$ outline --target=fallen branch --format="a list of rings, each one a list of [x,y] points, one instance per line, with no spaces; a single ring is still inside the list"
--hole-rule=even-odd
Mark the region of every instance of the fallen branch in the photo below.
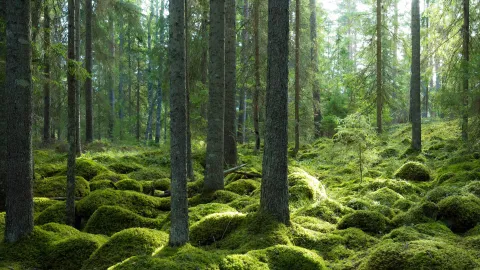
[[[225,176],[226,175],[230,173],[234,172],[246,166],[248,164],[243,164],[236,167],[232,168],[231,168],[227,170],[226,170],[223,172]]]
[[[236,172],[236,174],[239,174],[245,176],[249,178],[260,178],[263,176],[259,173],[256,173],[252,172],[254,173],[250,172],[251,173],[243,172]]]

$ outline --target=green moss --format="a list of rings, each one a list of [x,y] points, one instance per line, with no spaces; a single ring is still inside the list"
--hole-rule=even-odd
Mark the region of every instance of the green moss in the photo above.
[[[446,185],[450,185],[458,187],[463,186],[464,186],[470,182],[475,181],[479,181],[480,179],[480,172],[467,171],[463,171],[457,173],[452,177],[446,180],[441,184]]]
[[[397,149],[393,148],[386,148],[380,152],[380,156],[383,158],[397,157],[399,155],[399,151]]]
[[[129,178],[136,180],[142,181],[143,180],[153,180],[165,178],[169,178],[170,177],[170,173],[168,170],[164,169],[163,170],[158,168],[145,168],[132,172],[128,174]]]
[[[427,201],[409,209],[407,212],[401,213],[396,216],[392,219],[392,223],[396,226],[407,225],[411,225],[421,223],[430,222],[435,220],[439,211],[437,205],[431,202]]]
[[[358,188],[362,193],[366,193],[370,191],[376,191],[380,189],[385,187],[390,189],[404,196],[415,194],[420,194],[424,192],[422,189],[411,183],[407,181],[396,179],[373,179],[361,184]]]
[[[135,163],[121,162],[116,162],[114,163],[109,165],[108,168],[113,171],[117,173],[124,174],[128,174],[139,170],[143,167]]]
[[[63,224],[65,224],[66,220],[66,206],[65,202],[56,202],[56,203],[52,205],[43,211],[35,218],[34,222],[36,225],[40,225],[53,222]]]
[[[92,192],[96,190],[109,189],[117,189],[117,188],[114,183],[110,180],[99,180],[90,182],[90,189]]]
[[[48,269],[71,270],[75,270],[80,269],[84,261],[88,259],[92,253],[105,243],[108,239],[102,236],[83,234],[82,235],[70,237],[54,243],[46,259]]]
[[[99,174],[104,173],[108,171],[105,167],[97,163],[90,159],[82,158],[77,158],[76,163],[75,172],[77,176],[80,176],[84,178],[89,181]]]
[[[255,190],[260,187],[260,183],[254,180],[245,179],[241,179],[231,183],[226,186],[225,185],[225,190],[233,192],[240,195],[248,195],[252,193]]]
[[[247,254],[241,255],[236,254],[232,255],[229,255],[224,258],[220,264],[220,269],[223,270],[257,270],[268,269],[268,264],[261,262],[257,259],[254,257]]]
[[[422,239],[426,239],[427,237],[419,232],[413,227],[409,226],[403,226],[393,230],[382,238],[385,239],[391,239],[396,242],[403,242],[401,243],[408,242]]]
[[[110,235],[128,228],[139,227],[158,229],[161,227],[161,220],[156,219],[146,218],[126,209],[116,206],[102,206],[97,209],[88,221],[84,229],[88,233]]]
[[[299,210],[294,213],[294,215],[309,216],[319,218],[328,222],[333,223],[337,223],[342,216],[346,214],[351,212],[352,210],[344,206],[338,202],[330,199],[325,199],[314,204],[308,205],[299,209]]]
[[[129,190],[138,192],[142,192],[143,190],[142,184],[138,182],[138,181],[130,179],[126,179],[118,182],[114,185],[120,190]]]
[[[153,187],[156,189],[154,190],[159,190],[163,191],[170,190],[171,181],[170,178],[161,178],[163,179],[155,180],[153,182]]]
[[[268,265],[270,269],[282,269],[286,270],[295,269],[301,269],[306,270],[310,269],[314,270],[323,269],[327,269],[324,262],[323,258],[319,256],[314,252],[300,247],[285,245],[275,245],[277,246],[270,247],[264,250],[247,253],[258,257],[260,261],[265,261]]]
[[[338,229],[344,229],[352,227],[358,228],[366,232],[372,233],[376,234],[385,232],[387,223],[387,219],[381,214],[376,212],[365,210],[358,210],[354,212],[343,217],[340,221],[337,226]]]
[[[60,174],[64,171],[66,170],[66,166],[64,164],[60,163],[43,163],[45,164],[40,164],[36,165],[34,169],[36,173],[40,174],[43,178],[48,177],[56,176]]]
[[[35,197],[66,197],[67,176],[58,176],[56,177],[45,178],[34,182],[34,187],[33,189]],[[77,176],[75,183],[75,197],[84,197],[88,195],[90,191],[89,184],[86,180],[82,177]]]
[[[105,180],[109,180],[113,182],[117,182],[128,178],[128,176],[124,174],[120,174],[109,171],[107,172],[98,174],[89,181],[92,182]]]
[[[206,204],[202,204],[192,207],[189,208],[189,221],[190,223],[194,223],[211,214],[219,213],[232,212],[236,212],[236,209],[224,204],[214,203],[210,203]]]
[[[429,181],[430,179],[430,173],[428,169],[423,164],[416,162],[408,162],[403,165],[396,171],[394,175],[395,177],[407,180],[420,181]]]
[[[478,197],[480,197],[480,181],[472,181],[462,188],[463,191],[469,193],[473,194]]]
[[[82,269],[88,270],[101,269],[105,269],[135,255],[150,255],[157,249],[167,244],[168,236],[165,232],[143,228],[131,228],[119,232],[113,235],[111,239],[94,252],[88,260],[84,264]]]
[[[229,203],[241,197],[241,196],[235,193],[229,191],[223,190],[217,190],[216,192],[210,193],[205,194],[205,193],[197,195],[191,198],[189,198],[189,205],[194,206],[200,204],[213,203],[211,202],[218,203],[222,203],[224,204]]]
[[[209,215],[203,218],[199,221],[195,223],[191,226],[190,233],[190,240],[192,244],[197,245],[208,245],[219,241],[229,234],[229,233],[237,228],[245,219],[246,215],[238,212],[225,212],[223,213],[217,213]]]
[[[458,232],[460,233],[465,232],[474,227],[480,222],[480,200],[477,196],[469,195],[467,196],[451,196],[446,198],[439,202],[439,214],[438,219],[442,221],[454,232]]]
[[[315,231],[325,233],[331,232],[331,231],[335,230],[336,226],[328,222],[322,220],[318,218],[306,216],[298,216],[296,215],[292,217],[292,222],[297,224],[307,229],[309,229]]]
[[[43,197],[35,197],[33,198],[34,208],[34,212],[37,214],[41,213],[43,211],[47,208],[57,203],[58,201]]]
[[[64,224],[56,223],[48,223],[40,226],[38,227],[46,231],[55,233],[56,235],[61,237],[64,238],[68,237],[81,235],[82,233],[78,230],[70,226]]]
[[[138,192],[106,189],[105,190],[98,190],[93,192],[85,198],[77,202],[76,209],[79,216],[87,219],[100,207],[104,205],[114,205],[122,207],[142,216],[147,217],[155,218],[164,211],[170,211],[170,198],[159,198],[146,195]]]
[[[392,207],[396,209],[398,209],[402,211],[408,211],[414,204],[413,202],[409,200],[404,198],[401,198],[396,201],[395,202]]]
[[[387,187],[382,188],[368,194],[367,195],[366,197],[378,202],[384,205],[391,206],[398,200],[404,198],[403,196],[394,191]]]
[[[302,204],[314,202],[323,199],[327,198],[326,192],[324,187],[319,180],[302,170],[298,170],[288,175],[289,195],[289,201],[294,204],[298,203]]]
[[[259,200],[251,197],[241,197],[229,203],[229,207],[230,206],[234,208],[238,211],[246,213],[245,208],[254,204],[259,203]]]
[[[445,240],[451,239],[455,239],[457,236],[444,224],[441,222],[438,221],[434,222],[422,223],[414,225],[414,228],[419,232],[425,235],[427,235],[436,238],[441,238]]]
[[[420,269],[473,269],[475,265],[474,261],[466,251],[441,241],[425,240],[418,240],[405,243],[394,242],[390,240],[386,240],[376,248],[372,252],[361,265],[359,269],[403,269],[407,270]]]

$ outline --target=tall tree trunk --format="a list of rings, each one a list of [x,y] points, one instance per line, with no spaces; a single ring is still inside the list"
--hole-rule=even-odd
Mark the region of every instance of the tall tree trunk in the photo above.
[[[137,80],[136,99],[136,137],[137,141],[140,141],[140,75],[140,58],[137,54]],[[140,41],[138,44],[138,47],[140,47]]]
[[[240,89],[239,100],[238,126],[237,135],[237,142],[244,144],[245,140],[246,133],[245,135],[246,109],[246,105],[247,79],[244,83]],[[246,67],[249,59],[248,50],[247,51],[249,40],[249,36],[247,28],[247,23],[249,19],[249,11],[248,0],[243,0],[243,15],[242,44],[242,59],[243,69],[246,70],[248,69]]]
[[[119,80],[118,97],[119,107],[118,105],[119,125],[119,130],[120,140],[124,139],[123,138],[123,131],[124,109],[125,103],[124,82],[125,74],[123,61],[124,41],[125,40],[124,35],[124,27],[123,18],[120,18],[119,23],[119,51],[118,55],[119,67]]]
[[[147,71],[148,75],[147,78],[148,96],[147,100],[148,104],[148,108],[147,123],[145,133],[145,138],[146,144],[151,137],[152,123],[153,114],[155,103],[155,96],[153,92],[152,73],[152,64],[153,60],[152,51],[152,42],[151,25],[154,15],[154,7],[152,1],[151,5],[150,14],[147,25],[147,32],[148,32],[147,36],[148,58],[148,64]]]
[[[80,156],[82,152],[81,145],[80,127],[81,125],[80,102],[80,80],[77,78],[75,82],[76,98],[75,110],[76,116],[75,115],[76,121],[75,134],[76,152],[76,156]],[[80,62],[80,0],[75,0],[75,61]]]
[[[208,112],[208,126],[207,139],[206,162],[204,192],[210,192],[224,188],[223,170],[224,158],[224,119],[225,75],[225,0],[210,0],[210,24],[209,47],[210,62],[209,69],[209,89]]]
[[[86,78],[85,85],[85,104],[86,120],[85,118],[86,126],[86,143],[90,143],[93,142],[94,127],[93,122],[93,94],[92,81],[93,73],[92,66],[93,68],[92,45],[92,12],[93,14],[92,5],[92,0],[86,0],[85,6],[86,14],[86,21],[85,54],[85,60],[86,70],[90,76]]]
[[[312,70],[314,74],[313,82],[312,87],[313,100],[314,126],[314,135],[316,139],[322,136],[321,123],[322,119],[321,108],[320,89],[320,85],[318,77],[319,70],[318,65],[319,65],[318,52],[317,29],[316,0],[310,0],[310,8],[311,12],[310,19],[310,28],[311,50],[311,60]]]
[[[411,78],[411,99],[410,101],[412,125],[412,148],[418,151],[422,150],[421,149],[421,113],[420,90],[421,85],[420,66],[421,59],[420,50],[420,23],[419,0],[412,0],[412,19],[411,23],[412,39],[412,55]]]
[[[200,30],[200,33],[202,37],[202,44],[201,59],[200,63],[201,73],[201,82],[205,85],[207,84],[208,70],[208,29],[207,31],[208,25],[208,9],[206,5],[204,6],[206,7],[202,7],[202,22]]]
[[[226,0],[225,3],[225,100],[224,123],[224,156],[226,167],[234,167],[237,163],[236,128],[235,129],[236,107],[236,5],[235,0]]]
[[[164,62],[163,52],[159,52],[161,53],[160,57],[159,66],[157,85],[157,98],[156,119],[156,123],[155,142],[158,143],[160,142],[161,134],[161,123],[162,101],[162,92],[163,70],[163,60]],[[158,18],[157,16],[156,38],[158,35],[158,25],[160,25],[161,32],[160,33],[160,38],[158,44],[163,48],[164,38],[164,21],[163,17],[164,9],[164,1],[161,1],[161,8]]]
[[[114,83],[113,76],[109,75],[108,78],[109,98],[110,110],[109,117],[108,132],[108,136],[110,140],[113,140],[114,133],[115,115],[115,104]],[[110,55],[112,60],[112,62],[115,57],[115,51],[114,47],[115,43],[115,35],[114,30],[113,15],[109,15],[109,32],[111,36],[110,37]],[[113,66],[110,72],[113,73]]]
[[[7,34],[6,63],[6,80],[4,92],[6,109],[5,113],[6,119],[6,166],[6,213],[5,242],[13,243],[33,231],[33,216],[32,177],[33,173],[32,142],[32,94],[32,82],[31,55],[32,57],[30,31],[31,27],[30,12],[30,1],[12,0],[6,6],[6,30]]]
[[[127,75],[128,89],[128,119],[130,120],[132,116],[132,65],[132,44],[131,25],[128,25],[128,34],[127,32],[128,40],[128,45],[127,43],[128,51],[128,77]],[[131,127],[129,125],[129,131],[131,134],[132,130]]]
[[[468,141],[468,130],[469,102],[468,104],[469,96],[469,66],[468,68],[469,62],[469,38],[470,34],[469,25],[469,4],[470,6],[469,0],[463,0],[463,19],[464,17],[463,26],[463,51],[462,55],[463,71],[463,102],[462,125],[462,138],[464,141]]]
[[[188,224],[187,182],[187,165],[186,155],[187,151],[186,146],[187,141],[186,110],[186,72],[185,59],[186,55],[185,48],[185,1],[172,1],[169,8],[170,18],[170,44],[169,49],[171,64],[171,71],[170,75],[171,87],[170,91],[171,111],[171,142],[170,147],[172,175],[171,200],[171,225],[169,242],[169,246],[182,246],[188,242],[189,229]]]
[[[6,130],[7,120],[7,110],[6,106],[8,105],[5,100],[6,100],[6,85],[5,76],[6,72],[5,68],[6,50],[6,33],[5,29],[6,23],[6,0],[0,0],[0,212],[4,212],[6,207],[5,203],[6,177],[7,149],[7,143],[6,138],[7,134]]]
[[[255,80],[255,88],[253,96],[253,116],[255,139],[255,151],[257,154],[260,149],[260,144],[259,121],[259,102],[260,80],[260,68],[259,37],[259,16],[260,0],[254,0],[254,36],[255,58],[254,66]]]
[[[77,121],[76,116],[76,80],[75,75],[72,71],[74,70],[75,50],[75,0],[68,0],[68,70],[67,74],[68,92],[68,139],[69,147],[67,165],[67,190],[66,213],[66,224],[69,225],[74,226],[75,222],[75,183],[76,149],[76,125]]]
[[[194,170],[193,171],[192,149],[191,140],[190,111],[191,106],[190,105],[190,93],[189,80],[190,82],[189,73],[189,39],[190,41],[188,22],[188,0],[185,0],[185,42],[185,55],[186,55],[185,59],[186,93],[186,108],[187,112],[186,116],[187,126],[187,177],[189,181],[195,181]]]
[[[295,138],[294,155],[298,154],[300,142],[300,135],[299,126],[300,118],[299,113],[300,91],[300,47],[300,0],[296,0],[295,11]]]
[[[383,99],[383,90],[382,67],[382,4],[381,0],[377,0],[377,9],[376,7],[377,22],[376,27],[377,37],[376,46],[377,44],[376,53],[376,77],[377,81],[376,90],[377,119],[377,132],[381,134],[383,129],[382,126],[382,121]]]
[[[288,136],[288,57],[289,21],[289,0],[269,0],[268,31],[268,61],[266,103],[265,143],[263,161],[263,174],[261,188],[260,209],[265,213],[271,215],[279,221],[288,225],[290,221],[288,203],[287,158]]]
[[[43,141],[46,145],[50,140],[50,110],[51,106],[50,87],[50,79],[51,81],[50,72],[50,53],[51,33],[50,24],[49,5],[45,3],[44,8],[44,72],[45,80],[43,89],[44,97],[44,112]]]

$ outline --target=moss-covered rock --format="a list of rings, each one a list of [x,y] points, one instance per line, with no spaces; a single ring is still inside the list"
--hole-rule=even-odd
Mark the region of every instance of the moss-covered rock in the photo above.
[[[159,190],[163,191],[170,190],[171,181],[170,178],[161,178],[163,179],[154,180],[152,184],[155,190]]]
[[[190,240],[192,244],[197,245],[208,245],[213,243],[222,239],[226,236],[232,231],[236,229],[245,219],[246,215],[238,212],[226,212],[222,213],[217,213],[209,215],[203,218],[199,221],[195,223],[191,226],[190,233]]]
[[[129,178],[136,180],[142,181],[145,180],[155,180],[164,178],[168,178],[170,177],[170,173],[171,172],[166,169],[154,168],[145,168],[135,171],[134,171],[128,174]]]
[[[224,258],[220,264],[220,269],[223,270],[257,270],[268,269],[268,264],[260,261],[256,258],[247,254],[239,255],[240,254],[235,254],[233,255],[229,255]]]
[[[249,197],[243,196],[245,197],[241,197],[229,203],[228,205],[236,209],[237,211],[246,213],[246,211],[244,211],[246,207],[250,206],[259,202],[259,200],[255,198]]]
[[[358,210],[354,212],[343,217],[340,221],[337,226],[338,229],[344,229],[353,227],[358,228],[366,232],[376,234],[385,232],[387,223],[387,219],[381,214],[376,212],[365,210]]]
[[[310,175],[306,172],[302,170],[298,170],[288,175],[289,195],[289,201],[294,204],[297,203],[304,204],[313,202],[317,201],[321,199],[327,199],[325,188],[318,179]]]
[[[55,233],[56,235],[62,237],[60,238],[64,238],[81,235],[83,234],[78,230],[77,229],[67,225],[58,223],[48,223],[40,226],[38,227],[46,231]]]
[[[206,204],[202,204],[192,207],[189,208],[189,222],[192,224],[196,222],[209,215],[217,213],[233,212],[237,212],[236,209],[225,204],[213,203],[210,203]]]
[[[300,247],[285,245],[277,245],[260,251],[253,251],[247,254],[258,257],[261,261],[265,261],[268,265],[270,269],[288,270],[293,269],[302,269],[306,270],[313,269],[311,270],[327,269],[324,262],[323,258],[319,256],[314,252]]]
[[[93,192],[85,198],[77,202],[76,209],[79,216],[87,219],[100,207],[106,205],[114,205],[125,208],[135,213],[145,217],[155,218],[164,211],[170,211],[170,198],[159,198],[146,195],[138,192],[106,189],[105,190],[98,190]]]
[[[99,174],[108,172],[108,170],[103,166],[90,159],[84,158],[77,158],[76,163],[75,172],[77,176],[80,176],[84,178],[88,181],[89,181]]]
[[[61,163],[43,163],[45,164],[40,164],[36,165],[34,169],[36,173],[40,174],[44,178],[48,177],[57,176],[61,174],[66,168],[65,164]]]
[[[331,223],[337,223],[342,216],[346,214],[351,212],[352,210],[344,206],[338,202],[331,199],[324,199],[314,204],[308,205],[299,209],[299,210],[294,213],[295,215],[316,217]]]
[[[366,195],[366,197],[373,200],[378,202],[383,205],[391,206],[398,200],[404,198],[403,196],[387,187],[383,187],[383,188],[377,190]]]
[[[438,206],[439,208],[439,214],[438,219],[442,221],[454,232],[460,233],[465,232],[474,227],[480,222],[480,200],[477,196],[469,195],[467,196],[454,196],[448,197],[439,202]]]
[[[42,179],[34,182],[34,187],[33,189],[35,197],[66,197],[67,176],[58,176],[56,177],[51,177]],[[83,177],[77,176],[75,183],[75,197],[84,197],[88,195],[90,191],[89,184]]]
[[[412,225],[420,223],[431,222],[436,220],[438,212],[438,207],[434,203],[427,201],[411,208],[407,212],[401,213],[396,216],[392,219],[392,224],[397,227],[404,225]]]
[[[197,195],[191,198],[189,198],[189,205],[194,206],[199,205],[197,204],[216,203],[221,203],[226,204],[231,202],[241,197],[241,196],[237,194],[230,191],[222,190],[217,190],[216,192],[210,193],[205,194],[205,193]]]
[[[227,190],[235,193],[241,195],[248,195],[252,193],[255,190],[260,187],[260,183],[254,180],[246,179],[242,179],[233,182],[225,186],[225,190]]]
[[[90,189],[92,192],[96,190],[111,189],[117,189],[117,188],[114,183],[110,180],[99,180],[95,181],[92,181],[89,183],[90,187]]]
[[[66,220],[66,206],[65,202],[59,202],[57,201],[56,203],[50,206],[40,213],[34,220],[36,225],[40,225],[49,223],[53,222],[61,224],[65,224]]]
[[[84,264],[82,269],[87,270],[106,269],[111,266],[121,262],[126,259],[136,255],[150,255],[157,249],[167,244],[168,236],[165,232],[143,228],[131,228],[119,232],[113,235],[111,239],[94,252],[88,260]]]
[[[102,234],[110,236],[115,233],[129,228],[140,227],[156,229],[160,229],[162,221],[157,219],[146,218],[126,209],[116,206],[100,206],[89,219],[84,229],[85,232],[96,234]]]
[[[335,225],[325,221],[318,218],[307,216],[299,216],[295,215],[291,218],[292,222],[297,224],[307,229],[308,229],[319,232],[326,233],[333,231],[336,227]]]
[[[414,204],[415,203],[409,200],[404,198],[401,198],[396,201],[395,202],[392,206],[393,208],[398,209],[402,211],[408,211]]]
[[[106,171],[108,172],[98,174],[90,180],[91,184],[93,182],[105,180],[109,180],[113,182],[117,182],[121,180],[128,179],[128,176],[124,174],[120,174],[109,171]]]
[[[129,162],[116,162],[109,165],[108,168],[113,171],[120,174],[128,174],[132,172],[137,171],[143,168],[141,165],[135,163]]]
[[[394,175],[395,177],[407,180],[420,181],[429,181],[431,177],[430,178],[430,173],[427,167],[424,165],[418,162],[408,162],[403,165],[396,171]]]
[[[35,214],[38,214],[45,210],[47,208],[57,203],[58,201],[43,197],[34,197],[33,200],[34,206],[34,210]]]
[[[443,186],[438,186],[434,188],[427,192],[426,196],[425,196],[427,200],[433,202],[433,203],[437,203],[446,198],[450,196],[456,195],[460,195],[461,191],[456,187],[445,185],[446,186],[441,185]]]
[[[360,267],[360,269],[373,269],[377,270],[386,269],[403,269],[407,270],[420,269],[473,269],[476,265],[469,253],[462,249],[453,246],[445,242],[429,240],[419,240],[408,242],[408,244],[386,240],[379,245],[365,260]]]
[[[130,179],[126,179],[118,182],[114,185],[120,190],[129,190],[138,192],[142,192],[143,191],[143,187],[142,184],[135,180]]]
[[[399,155],[399,151],[397,149],[393,148],[386,148],[380,152],[380,156],[383,158],[387,158],[400,156]]]
[[[464,192],[473,194],[478,197],[480,197],[480,181],[472,181],[462,188],[462,189]]]

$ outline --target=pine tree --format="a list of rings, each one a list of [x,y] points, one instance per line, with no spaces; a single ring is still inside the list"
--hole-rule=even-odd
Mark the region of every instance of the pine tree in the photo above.
[[[412,148],[418,151],[422,150],[421,149],[421,112],[420,89],[421,78],[420,75],[420,64],[421,60],[420,49],[420,23],[419,0],[412,0],[412,19],[411,23],[412,39],[412,56],[411,73],[410,108],[412,124]]]

